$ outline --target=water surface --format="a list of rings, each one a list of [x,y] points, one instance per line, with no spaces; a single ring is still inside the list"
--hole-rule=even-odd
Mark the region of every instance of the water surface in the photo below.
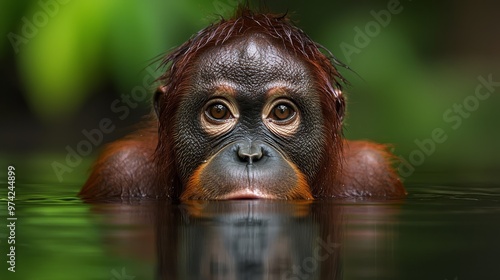
[[[2,201],[0,214],[1,230],[0,279],[260,279],[500,279],[500,188],[493,186],[408,186],[409,196],[402,200],[326,200],[310,202],[296,202],[246,200],[218,202],[196,202],[181,204],[166,201],[144,200],[114,201],[88,204],[74,196],[79,186],[56,185],[18,184],[16,191],[16,273],[7,272],[6,240],[7,232],[6,189],[0,191]]]

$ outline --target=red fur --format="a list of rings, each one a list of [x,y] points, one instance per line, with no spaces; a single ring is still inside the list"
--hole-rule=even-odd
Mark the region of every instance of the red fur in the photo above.
[[[334,188],[330,187],[330,192],[329,196],[340,197],[357,197],[361,196],[382,197],[401,197],[406,195],[406,192],[401,181],[391,163],[396,162],[396,157],[387,151],[387,146],[366,141],[345,141],[344,146],[344,162],[341,179],[338,186]]]
[[[325,145],[320,169],[317,177],[311,180],[312,189],[307,191],[312,193],[314,197],[322,197],[362,195],[385,196],[400,196],[406,193],[391,165],[391,156],[386,150],[384,146],[367,142],[345,142],[342,138],[342,121],[345,109],[345,101],[342,91],[341,82],[346,82],[334,66],[340,63],[327,51],[308,37],[304,32],[293,25],[286,16],[267,14],[256,14],[245,8],[240,8],[233,18],[221,21],[202,30],[189,40],[168,55],[163,62],[168,71],[158,79],[163,84],[158,90],[162,93],[158,103],[159,123],[152,124],[152,129],[143,130],[132,136],[112,144],[105,150],[96,163],[90,177],[81,192],[83,197],[135,196],[176,197],[181,195],[181,184],[175,165],[175,157],[173,149],[174,121],[178,106],[184,93],[188,88],[194,60],[208,48],[220,46],[234,38],[257,32],[270,36],[286,50],[304,61],[315,78],[315,90],[319,92],[324,122],[324,133]]]
[[[155,187],[155,180],[157,172],[153,160],[153,156],[157,143],[157,126],[156,121],[150,123],[150,128],[143,129],[121,140],[112,143],[105,148],[93,166],[93,170],[90,176],[80,192],[80,196],[88,199],[99,198],[122,197],[152,197],[166,195]]]

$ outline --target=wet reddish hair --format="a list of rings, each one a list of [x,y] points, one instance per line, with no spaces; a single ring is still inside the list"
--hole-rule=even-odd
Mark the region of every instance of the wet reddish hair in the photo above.
[[[230,19],[223,19],[201,30],[190,39],[167,55],[160,64],[168,70],[158,79],[162,84],[162,91],[166,92],[165,96],[160,97],[158,105],[159,131],[159,138],[155,156],[157,162],[159,179],[158,186],[162,188],[169,187],[169,189],[163,189],[158,193],[165,193],[169,196],[177,197],[182,190],[177,186],[181,184],[175,169],[175,156],[173,151],[174,119],[182,95],[188,87],[189,77],[192,72],[193,61],[208,48],[219,46],[229,43],[233,39],[246,36],[253,33],[261,33],[269,37],[286,51],[304,61],[311,71],[315,84],[315,90],[319,91],[323,118],[326,125],[324,133],[325,141],[323,155],[318,174],[313,182],[309,182],[312,188],[312,193],[316,196],[321,196],[326,187],[338,182],[342,165],[342,121],[345,109],[345,101],[342,91],[341,83],[346,82],[334,65],[343,65],[326,49],[314,41],[300,29],[295,26],[286,15],[255,13],[242,5]]]

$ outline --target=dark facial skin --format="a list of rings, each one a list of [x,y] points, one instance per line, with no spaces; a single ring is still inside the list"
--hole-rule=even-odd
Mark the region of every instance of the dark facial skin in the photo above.
[[[203,52],[195,61],[190,87],[184,95],[176,115],[174,141],[176,164],[185,189],[180,199],[203,197],[207,199],[254,198],[311,198],[310,185],[317,174],[324,148],[321,108],[318,93],[313,90],[313,81],[306,64],[291,55],[271,39],[261,34],[253,34],[244,38],[231,41]]]
[[[157,79],[160,83],[155,93],[154,104],[156,116],[150,116],[137,131],[106,146],[94,164],[90,175],[79,194],[84,199],[143,197],[187,200],[194,199],[299,199],[357,197],[402,198],[406,192],[393,166],[395,159],[386,146],[368,141],[351,141],[342,138],[342,121],[346,105],[341,82],[346,82],[336,67],[343,64],[296,26],[284,15],[256,13],[243,4],[235,12],[234,17],[221,20],[201,30],[197,34],[165,56],[160,64],[167,70]]]

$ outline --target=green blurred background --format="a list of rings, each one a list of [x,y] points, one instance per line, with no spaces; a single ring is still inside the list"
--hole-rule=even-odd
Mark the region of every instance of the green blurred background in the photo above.
[[[315,40],[331,50],[337,58],[352,67],[364,80],[347,70],[340,69],[352,84],[345,89],[348,100],[348,114],[345,124],[345,136],[351,139],[366,139],[393,144],[395,154],[408,162],[400,171],[406,182],[432,184],[467,181],[497,183],[500,169],[499,125],[500,85],[481,90],[483,101],[475,96],[480,76],[500,83],[500,2],[491,0],[467,1],[260,1],[275,13],[287,12],[298,25]],[[162,71],[156,71],[157,59],[218,18],[231,15],[237,0],[184,1],[148,0],[33,0],[17,1],[1,0],[0,32],[4,39],[0,45],[0,69],[2,82],[0,158],[1,164],[14,164],[18,171],[18,181],[30,183],[59,182],[83,183],[92,161],[104,144],[128,133],[150,110],[150,98],[155,85],[153,81]],[[90,152],[72,165],[67,164],[68,149],[75,149],[88,138],[81,132],[97,129],[102,119],[109,119],[115,129],[110,133],[103,133],[103,141],[91,147]],[[145,90],[150,94],[139,102],[127,103],[126,98]],[[68,167],[58,178],[54,171],[55,162]],[[439,134],[438,142],[429,140],[434,132]],[[457,111],[458,106],[463,106],[463,112]]]

